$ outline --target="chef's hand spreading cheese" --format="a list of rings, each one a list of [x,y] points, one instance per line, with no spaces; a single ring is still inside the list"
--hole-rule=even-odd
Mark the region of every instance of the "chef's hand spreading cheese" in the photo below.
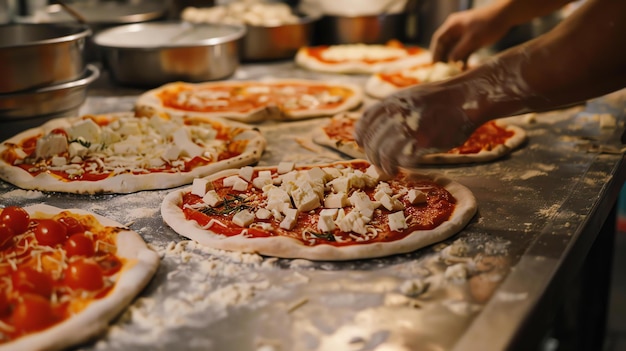
[[[419,159],[424,153],[433,152],[444,152],[463,143],[478,126],[470,120],[463,106],[465,95],[461,86],[451,89],[434,84],[421,85],[396,93],[379,103],[366,110],[363,116],[356,126],[356,141],[362,146],[370,162],[378,166],[388,174],[396,174],[398,166],[410,167],[417,165]]]
[[[626,87],[626,46],[622,45],[623,35],[626,31],[626,1],[588,0],[553,30],[528,42],[510,49],[495,56],[485,63],[447,80],[414,86],[389,97],[369,108],[357,123],[355,137],[371,162],[388,173],[396,174],[398,167],[415,167],[420,154],[460,145],[475,128],[490,120],[530,112],[537,112],[561,108]]]

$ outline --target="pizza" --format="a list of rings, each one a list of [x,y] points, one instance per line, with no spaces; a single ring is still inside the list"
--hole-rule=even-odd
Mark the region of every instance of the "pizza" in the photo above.
[[[61,349],[87,341],[105,329],[111,320],[124,310],[143,289],[154,275],[159,264],[158,254],[148,248],[143,240],[137,233],[110,219],[78,209],[65,210],[46,205],[34,205],[25,208],[14,206],[8,206],[0,209],[0,269],[1,273],[0,286],[0,350],[54,350]]]
[[[510,153],[524,143],[527,137],[524,129],[500,120],[488,122],[477,128],[463,144],[444,153],[435,153],[423,155],[420,159],[420,164],[456,164],[488,162],[502,157]],[[353,112],[339,114],[334,116],[314,133],[313,140],[318,144],[329,147],[353,158],[366,158],[364,151],[356,142],[354,136],[355,124],[362,114]]]
[[[361,104],[363,97],[362,88],[354,84],[300,79],[277,79],[260,81],[224,81],[200,83],[173,82],[148,91],[138,97],[135,110],[140,115],[148,115],[162,111],[175,115],[191,115],[211,117],[216,116],[246,122],[259,122],[269,120],[294,120],[331,115],[356,108]]]
[[[470,190],[458,183],[437,174],[402,172],[392,178],[386,178],[364,159],[331,163],[295,166],[293,162],[282,162],[272,167],[246,167],[223,171],[207,177],[195,179],[191,186],[172,192],[165,197],[161,209],[163,220],[176,232],[200,243],[218,249],[255,253],[278,257],[317,260],[347,260],[371,258],[410,252],[445,239],[462,230],[475,214],[477,207],[476,201]]]
[[[162,113],[139,117],[130,112],[125,112],[54,119],[39,127],[27,130],[0,144],[0,178],[21,188],[84,194],[107,193],[127,193],[145,190],[169,188],[190,183],[194,178],[204,176],[226,168],[239,167],[258,162],[267,143],[261,134],[247,125],[223,119],[198,117],[181,118]]]
[[[370,74],[390,70],[397,70],[431,62],[431,55],[428,50],[417,46],[405,46],[397,40],[391,40],[385,44],[348,44],[309,46],[301,47],[296,54],[295,63],[303,68],[314,71],[334,73],[359,74]]]
[[[365,92],[372,97],[382,99],[400,90],[414,85],[448,79],[462,72],[462,64],[438,62],[433,63],[427,63],[400,70],[385,72],[379,72],[374,74],[367,80],[364,88]]]

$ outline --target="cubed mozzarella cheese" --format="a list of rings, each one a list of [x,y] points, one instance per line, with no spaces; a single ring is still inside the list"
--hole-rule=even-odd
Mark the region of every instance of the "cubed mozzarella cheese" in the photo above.
[[[427,195],[423,192],[419,190],[415,189],[410,189],[407,193],[406,197],[409,202],[413,205],[420,203],[423,203],[427,201]]]
[[[209,206],[214,207],[218,206],[222,204],[223,200],[217,193],[215,190],[211,189],[211,190],[207,191],[203,197],[202,199],[204,203],[208,204]]]
[[[331,193],[327,195],[324,199],[324,207],[327,208],[341,208],[349,205],[350,204],[347,196],[345,192],[341,192],[339,193]]]
[[[238,174],[240,177],[248,182],[250,182],[252,179],[254,171],[254,168],[250,166],[246,166],[239,169]]]
[[[284,211],[285,217],[281,222],[279,226],[284,229],[290,230],[294,228],[297,221],[298,211],[297,209],[287,209]]]
[[[175,145],[170,145],[164,152],[162,156],[165,160],[171,161],[176,160],[178,159],[180,155],[182,150],[177,146]]]
[[[223,179],[223,186],[226,187],[233,187],[236,182],[244,180],[237,175],[231,175],[233,176],[229,176]]]
[[[232,187],[233,189],[234,190],[239,191],[243,191],[247,190],[248,184],[244,179],[238,178],[234,183]]]
[[[54,166],[63,166],[67,164],[67,160],[65,157],[61,156],[53,156],[51,160],[51,165]]]
[[[388,221],[390,230],[395,231],[400,231],[400,230],[408,228],[405,217],[403,211],[397,211],[399,212],[395,212],[388,215]]]
[[[66,129],[66,131],[70,140],[76,140],[80,138],[91,144],[97,143],[101,143],[101,127],[92,120],[93,119],[88,118],[81,121]]]
[[[308,187],[300,187],[295,189],[291,194],[292,198],[297,209],[302,212],[306,212],[314,209],[321,206],[320,200],[317,194],[313,190],[310,186]]]
[[[268,209],[263,208],[259,208],[256,212],[255,214],[256,218],[261,219],[267,219],[271,218],[272,214]]]
[[[281,162],[278,164],[277,171],[279,174],[283,174],[293,171],[295,166],[294,162]]]
[[[37,158],[41,158],[45,159],[50,157],[56,155],[62,154],[68,150],[68,146],[67,139],[63,134],[50,134],[44,137],[37,140],[35,153]]]
[[[209,190],[213,189],[212,183],[206,179],[204,178],[195,178],[193,181],[192,185],[191,194],[198,195],[196,196],[203,197]]]
[[[396,198],[392,197],[387,194],[383,194],[379,200],[378,200],[381,204],[385,208],[390,211],[396,211],[404,209],[404,207],[403,203]]]
[[[204,149],[193,142],[189,137],[187,130],[184,128],[180,128],[172,134],[173,142],[181,151],[181,154],[191,157],[191,158],[203,155]]]
[[[359,211],[353,210],[345,215],[343,218],[339,219],[339,215],[337,218],[336,223],[339,228],[344,232],[353,232],[358,233],[363,235],[367,233],[367,223],[369,222],[369,218],[364,217]]]
[[[241,227],[247,227],[253,222],[255,217],[253,213],[246,209],[245,209],[233,215],[233,223]]]

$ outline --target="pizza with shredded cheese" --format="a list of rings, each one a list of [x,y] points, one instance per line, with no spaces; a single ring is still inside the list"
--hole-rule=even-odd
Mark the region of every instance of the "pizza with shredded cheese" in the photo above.
[[[426,49],[416,46],[406,46],[396,40],[391,40],[385,44],[347,44],[312,46],[301,47],[296,54],[295,63],[301,67],[309,70],[321,72],[353,74],[371,74],[390,70],[394,71],[432,62],[431,53]]]
[[[408,87],[420,84],[444,80],[462,73],[462,63],[452,63],[436,62],[422,64],[405,69],[393,71],[375,73],[366,81],[365,88],[365,93],[372,97],[382,99],[398,91]]]
[[[370,258],[410,252],[445,239],[462,230],[475,214],[477,207],[476,201],[470,190],[458,183],[439,175],[403,172],[392,178],[384,177],[364,159],[326,164],[297,166],[290,162],[282,162],[274,167],[247,167],[219,172],[211,176],[194,180],[192,186],[172,192],[165,197],[161,207],[162,216],[166,223],[178,233],[200,243],[214,248],[280,257],[319,260],[346,260]]]
[[[521,128],[515,125],[509,124],[502,120],[488,122],[476,129],[473,133],[463,144],[444,153],[435,153],[423,155],[419,161],[422,164],[456,164],[488,162],[503,157],[519,147],[527,140],[526,132]],[[338,151],[353,158],[366,158],[365,152],[357,143],[354,137],[355,124],[360,117],[361,113],[343,113],[334,116],[314,133],[313,139],[316,143]]]
[[[103,331],[107,326],[143,289],[155,273],[159,264],[158,254],[149,249],[141,237],[135,232],[112,220],[84,211],[75,209],[65,210],[45,205],[35,205],[24,208],[15,206],[0,208],[0,350],[52,350],[63,349],[86,341]]]
[[[247,125],[224,119],[197,117],[182,118],[162,113],[136,117],[132,112],[127,112],[54,119],[37,128],[25,131],[0,144],[0,178],[24,189],[90,194],[101,193],[127,193],[145,190],[169,188],[190,183],[195,178],[204,176],[226,168],[239,167],[258,162],[267,143],[261,134]]]
[[[354,84],[300,79],[275,79],[258,81],[226,81],[199,83],[176,82],[167,84],[144,93],[137,100],[135,109],[139,115],[149,115],[163,111],[174,115],[220,117],[246,122],[260,122],[268,120],[293,120],[332,115],[358,107],[362,103],[363,95],[362,88]]]

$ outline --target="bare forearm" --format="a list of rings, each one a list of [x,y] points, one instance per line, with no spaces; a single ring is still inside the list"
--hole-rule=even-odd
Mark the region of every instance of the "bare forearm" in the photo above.
[[[498,15],[503,17],[507,23],[513,26],[525,23],[535,18],[547,15],[562,8],[566,4],[574,0],[501,0],[494,3],[492,6],[498,8]]]
[[[468,114],[479,123],[495,118],[532,111],[543,111],[557,108],[602,95],[626,86],[626,46],[622,44],[626,29],[626,0],[590,0],[586,4],[560,25],[550,32],[534,40],[511,49],[497,56],[490,62],[446,83],[472,92],[468,97],[467,106]]]

